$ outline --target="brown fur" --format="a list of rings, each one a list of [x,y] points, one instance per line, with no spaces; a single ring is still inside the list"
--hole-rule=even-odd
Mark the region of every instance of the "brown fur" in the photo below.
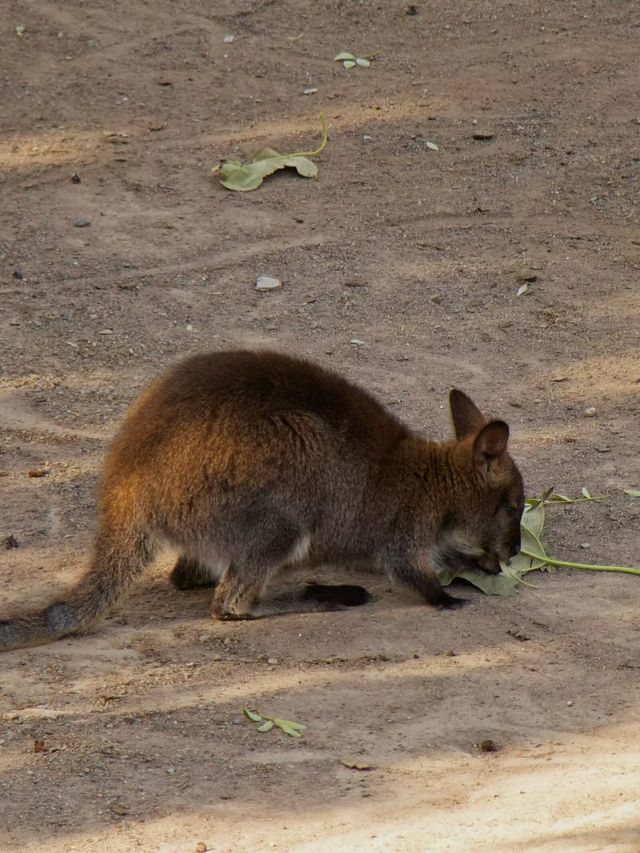
[[[270,578],[284,566],[303,559],[342,562],[364,559],[419,594],[429,604],[447,607],[459,603],[443,591],[433,570],[437,565],[460,561],[497,572],[499,562],[520,550],[519,521],[523,498],[522,478],[507,452],[508,427],[503,421],[486,421],[470,399],[456,389],[449,395],[456,440],[440,443],[429,442],[410,431],[368,393],[314,364],[273,352],[234,351],[193,357],[179,364],[151,385],[130,409],[108,455],[101,486],[98,527],[90,569],[64,598],[41,611],[0,622],[0,650],[41,643],[78,631],[104,613],[146,567],[163,541],[177,545],[182,554],[171,575],[177,588],[216,584],[212,612],[219,619],[244,619],[279,610],[296,610],[364,603],[368,595],[363,588],[310,586],[293,600],[259,604]]]

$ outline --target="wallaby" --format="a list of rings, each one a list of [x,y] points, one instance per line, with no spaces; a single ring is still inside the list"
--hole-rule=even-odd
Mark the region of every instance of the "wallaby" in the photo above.
[[[266,585],[279,569],[306,560],[339,563],[365,560],[433,605],[448,608],[463,603],[443,591],[433,569],[459,562],[493,572],[519,550],[524,483],[507,450],[508,425],[500,420],[487,421],[466,394],[452,389],[449,400],[456,439],[437,444],[420,437],[388,412],[373,396],[336,374],[307,361],[274,352],[237,350],[194,356],[180,363],[152,384],[130,408],[107,456],[100,493],[98,526],[90,568],[68,594],[45,609],[0,621],[0,651],[48,642],[83,629],[107,610],[151,561],[162,542],[176,545],[181,554],[170,576],[176,588],[214,585],[212,616],[218,619],[248,619],[274,612],[332,609],[365,602],[370,597],[362,587],[310,585],[291,598],[260,604]]]

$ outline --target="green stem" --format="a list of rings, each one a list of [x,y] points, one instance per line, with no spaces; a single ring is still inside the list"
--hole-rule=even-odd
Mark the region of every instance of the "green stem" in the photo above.
[[[327,144],[328,138],[328,130],[326,120],[324,113],[321,113],[319,117],[323,136],[320,145],[315,149],[311,151],[296,152],[286,155],[288,157],[296,157],[300,156],[307,157],[311,157],[320,154]]]
[[[640,576],[640,568],[636,568],[619,566],[588,564],[555,559],[545,556],[544,558],[538,555],[524,549],[520,552],[529,557],[538,560],[544,559],[547,564],[560,567],[568,567],[576,569],[609,572],[625,573]]]

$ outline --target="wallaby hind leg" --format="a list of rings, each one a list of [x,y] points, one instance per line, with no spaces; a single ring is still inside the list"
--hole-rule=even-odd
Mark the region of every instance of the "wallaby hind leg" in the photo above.
[[[252,609],[258,604],[267,579],[266,573],[260,574],[241,571],[231,565],[225,573],[216,588],[212,605],[212,617],[222,620],[240,620],[256,618]]]
[[[245,529],[250,531],[241,553],[234,554],[233,562],[224,573],[215,591],[212,607],[212,617],[223,620],[249,619],[289,612],[304,612],[318,610],[337,610],[365,603],[370,598],[365,588],[354,586],[332,586],[313,584],[287,592],[283,595],[270,598],[261,604],[262,595],[270,578],[282,567],[306,559],[310,548],[310,537],[284,517],[277,515],[270,506],[260,519],[246,519]]]
[[[210,570],[206,565],[195,559],[182,555],[178,559],[170,574],[169,579],[172,585],[180,590],[184,590],[207,587],[215,587],[218,582],[218,578],[213,576]]]

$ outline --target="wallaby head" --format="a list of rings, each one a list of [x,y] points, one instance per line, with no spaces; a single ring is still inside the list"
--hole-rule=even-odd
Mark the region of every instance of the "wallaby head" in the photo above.
[[[456,499],[444,531],[443,539],[447,546],[445,559],[464,559],[464,555],[476,556],[478,564],[487,571],[500,572],[500,562],[506,562],[521,550],[520,521],[524,504],[524,489],[521,475],[508,451],[509,427],[503,420],[487,420],[469,397],[458,389],[452,389],[449,399],[453,424],[457,441],[454,452],[459,477]]]
[[[519,521],[523,500],[522,478],[507,451],[508,426],[500,420],[486,420],[470,399],[460,391],[451,391],[450,402],[456,440],[436,444],[413,433],[367,392],[334,373],[309,362],[278,353],[237,351],[198,355],[175,366],[150,386],[130,409],[110,449],[103,473],[96,534],[90,568],[67,594],[44,609],[0,621],[0,650],[46,642],[83,629],[110,608],[149,564],[162,543],[169,542],[181,552],[170,578],[175,588],[214,587],[212,614],[216,619],[247,619],[273,612],[339,608],[365,603],[370,596],[362,587],[347,585],[329,587],[314,583],[283,598],[261,604],[268,583],[275,574],[295,562],[316,560],[316,564],[366,561],[419,594],[429,604],[445,608],[461,603],[444,592],[433,569],[456,562],[493,571],[519,549]]]

